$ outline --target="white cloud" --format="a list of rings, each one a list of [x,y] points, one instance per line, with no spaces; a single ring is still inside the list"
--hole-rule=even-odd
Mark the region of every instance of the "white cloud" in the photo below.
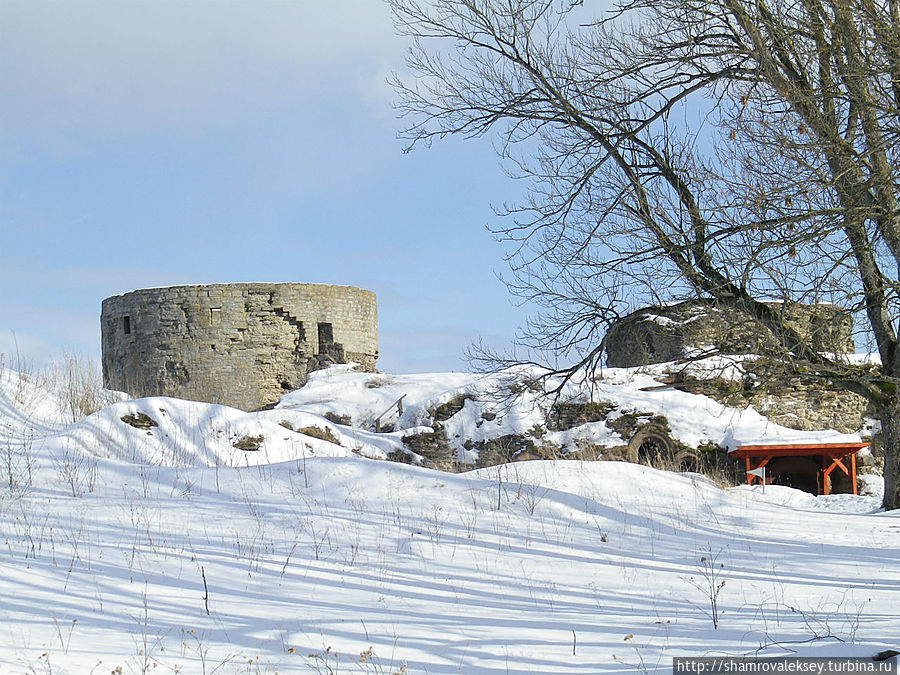
[[[319,106],[321,96],[348,90],[369,99],[373,81],[384,74],[386,63],[402,61],[403,42],[394,36],[386,3],[375,0],[298,1],[250,0],[231,2],[141,0],[126,3],[90,0],[51,3],[28,0],[6,0],[0,6],[0,100],[5,101],[0,117],[7,132],[50,134],[55,130],[118,133],[153,133],[159,129],[194,130],[256,111],[303,100]]]

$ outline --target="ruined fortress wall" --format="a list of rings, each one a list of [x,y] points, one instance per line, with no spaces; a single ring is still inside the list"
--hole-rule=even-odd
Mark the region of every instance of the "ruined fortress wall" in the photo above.
[[[647,307],[637,310],[611,327],[606,337],[607,365],[611,367],[632,367],[683,359],[692,351],[713,351],[723,354],[763,354],[771,352],[779,337],[760,327],[754,320],[730,308],[716,306],[712,302],[690,301],[672,305]],[[816,351],[851,354],[854,350],[852,315],[844,309],[828,304],[811,305],[771,303],[772,307],[783,314],[785,324],[802,335]]]
[[[165,395],[224,404],[250,411],[276,402],[284,393],[304,385],[309,371],[332,362],[353,361],[373,370],[377,356],[377,307],[374,293],[353,287],[287,283],[242,283],[143,289],[103,300],[101,320],[104,386],[138,396]]]
[[[714,351],[723,354],[741,355],[770,353],[779,338],[734,310],[718,307],[709,302],[692,301],[672,305],[647,307],[636,311],[613,326],[607,334],[607,365],[611,367],[633,367],[683,360],[692,353]],[[686,390],[704,394],[728,406],[744,408],[750,405],[773,421],[793,429],[810,430],[829,428],[848,433],[859,431],[865,424],[864,418],[868,413],[868,404],[861,396],[824,382],[814,382],[745,361],[744,367],[750,372],[742,382],[723,380],[711,375],[708,380],[681,383]],[[784,313],[785,323],[806,338],[814,349],[825,352],[852,353],[854,349],[852,315],[842,308],[827,304],[811,305],[771,303],[773,308]],[[681,377],[676,366],[672,376]]]

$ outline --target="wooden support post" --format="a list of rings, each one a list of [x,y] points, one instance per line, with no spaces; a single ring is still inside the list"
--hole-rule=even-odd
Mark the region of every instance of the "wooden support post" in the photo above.
[[[832,472],[835,468],[839,468],[854,481],[854,490],[855,488],[855,454],[851,453],[851,464],[853,468],[852,472],[842,462],[843,457],[839,455],[823,455],[823,467],[829,459],[831,462],[823,472],[823,484],[825,487],[823,494],[830,494],[830,490],[827,485]]]
[[[830,475],[830,474],[835,468],[839,468],[846,474],[844,475],[850,476],[850,472],[847,468],[842,462],[842,457],[836,456],[831,456],[830,458],[832,461],[831,465],[827,469],[826,473]]]
[[[851,492],[857,495],[857,461],[855,453],[866,447],[869,443],[855,442],[853,443],[828,443],[761,445],[741,445],[734,451],[737,456],[744,458],[745,471],[757,470],[765,466],[773,459],[785,457],[803,457],[819,461],[819,468],[815,471],[817,494],[824,495],[832,494],[831,474],[837,467],[851,479]],[[746,483],[753,485],[755,476],[746,473]],[[767,476],[764,483],[769,484],[774,476]],[[849,468],[846,460],[849,455]]]

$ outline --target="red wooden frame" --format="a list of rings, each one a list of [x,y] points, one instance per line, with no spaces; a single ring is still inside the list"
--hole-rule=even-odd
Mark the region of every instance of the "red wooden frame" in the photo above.
[[[835,468],[842,470],[851,480],[852,493],[857,495],[857,477],[856,454],[870,444],[866,442],[856,443],[781,444],[741,445],[730,454],[744,459],[747,476],[747,484],[752,484],[757,477],[748,473],[749,471],[765,467],[773,458],[788,457],[820,457],[822,468],[818,473],[818,493],[828,495],[830,491],[827,479]],[[850,469],[841,461],[849,456],[850,462]]]

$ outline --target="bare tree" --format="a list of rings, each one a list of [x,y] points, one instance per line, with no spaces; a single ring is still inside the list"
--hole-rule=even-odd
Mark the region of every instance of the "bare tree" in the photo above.
[[[511,245],[512,290],[542,308],[521,335],[523,346],[563,356],[571,365],[558,370],[565,375],[601,362],[605,331],[612,321],[645,303],[700,297],[742,313],[771,333],[776,348],[770,356],[794,373],[843,387],[866,398],[881,419],[885,460],[885,508],[900,508],[900,352],[897,348],[900,235],[898,136],[900,129],[900,2],[893,0],[632,0],[593,17],[583,3],[563,0],[390,0],[399,31],[416,39],[407,59],[414,77],[395,81],[410,147],[448,135],[491,136],[513,173],[529,181],[526,202],[505,208],[496,233]],[[834,302],[863,317],[861,337],[882,357],[879,368],[823,351],[783,316],[784,302]]]

